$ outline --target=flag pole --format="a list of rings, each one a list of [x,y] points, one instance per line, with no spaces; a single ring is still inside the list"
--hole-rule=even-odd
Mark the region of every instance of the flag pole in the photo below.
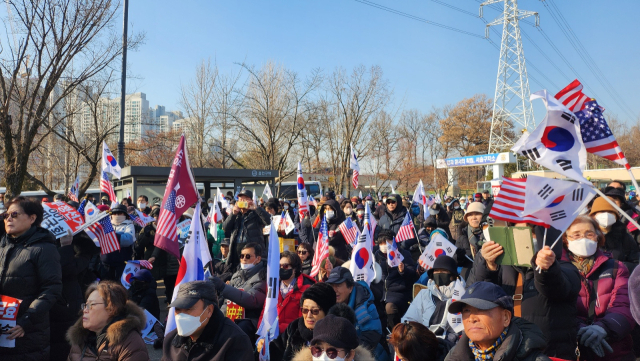
[[[636,193],[639,192],[640,192],[640,188],[639,190],[638,184],[635,177],[632,172],[631,169],[627,169],[628,172],[630,176],[632,182],[635,188]]]

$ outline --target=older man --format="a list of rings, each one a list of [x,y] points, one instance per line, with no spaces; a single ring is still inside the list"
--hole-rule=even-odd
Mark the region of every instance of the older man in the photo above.
[[[193,281],[181,285],[176,299],[171,303],[170,307],[175,307],[175,318],[177,329],[170,332],[164,339],[162,360],[180,361],[185,360],[232,360],[253,361],[253,346],[248,336],[232,321],[224,316],[217,306],[217,297],[214,285],[205,281]]]
[[[535,325],[517,317],[513,317],[513,298],[507,295],[501,287],[488,282],[477,282],[470,286],[460,300],[452,303],[448,310],[452,313],[462,313],[464,332],[460,340],[447,356],[445,361],[471,361],[478,360],[491,361],[495,360],[508,361],[546,361],[551,360],[542,353],[546,346],[545,337]]]
[[[238,195],[238,200],[233,207],[231,214],[227,217],[223,224],[225,236],[230,238],[230,263],[235,266],[239,264],[238,256],[244,245],[248,243],[257,243],[261,245],[265,253],[260,255],[265,259],[267,255],[266,252],[267,248],[263,234],[263,228],[271,224],[271,215],[262,208],[253,203],[253,192],[246,190],[242,190]]]

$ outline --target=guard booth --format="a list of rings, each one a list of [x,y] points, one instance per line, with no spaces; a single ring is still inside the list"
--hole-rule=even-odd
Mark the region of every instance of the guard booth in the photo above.
[[[196,168],[192,168],[192,173],[201,197],[206,201],[218,187],[224,193],[230,191],[234,194],[242,189],[244,183],[255,183],[256,192],[260,186],[257,182],[266,182],[273,183],[279,175],[278,170],[240,169]],[[134,203],[139,195],[148,196],[150,204],[162,201],[171,168],[164,167],[128,166],[122,169],[120,180],[113,178],[114,189],[119,200],[125,198],[130,194]],[[247,189],[253,191],[250,185]]]
[[[441,169],[446,168],[448,172],[448,180],[449,188],[448,195],[452,195],[456,194],[460,191],[457,180],[457,168],[461,167],[482,166],[493,166],[493,180],[487,182],[478,182],[478,186],[487,189],[490,185],[494,197],[499,190],[500,182],[501,178],[504,174],[504,164],[516,163],[516,157],[513,153],[507,152],[503,153],[498,153],[461,157],[442,159],[436,160],[436,168]]]

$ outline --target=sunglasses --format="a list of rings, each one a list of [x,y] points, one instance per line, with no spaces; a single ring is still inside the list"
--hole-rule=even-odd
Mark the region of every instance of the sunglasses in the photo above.
[[[20,215],[24,213],[20,213],[15,211],[14,212],[8,213],[8,212],[1,215],[0,216],[5,220],[9,218],[15,219]]]
[[[250,259],[254,256],[250,254],[240,254],[239,258],[240,260],[245,259],[249,260]]]
[[[308,252],[305,250],[300,251],[296,252],[300,255],[306,255]]]
[[[329,348],[323,350],[321,347],[317,346],[313,346],[310,348],[312,355],[316,358],[320,358],[324,352],[329,359],[336,359],[338,356],[339,350],[333,347],[327,347]]]
[[[310,311],[312,314],[313,315],[318,315],[321,310],[318,308],[315,309],[301,308],[301,311],[302,315],[307,315]]]
[[[292,268],[290,264],[280,264],[280,268],[283,269],[290,269]]]

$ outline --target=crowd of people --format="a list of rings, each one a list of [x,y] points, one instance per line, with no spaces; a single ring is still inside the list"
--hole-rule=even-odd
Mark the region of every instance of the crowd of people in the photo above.
[[[151,204],[145,195],[113,205],[105,196],[99,200],[98,210],[109,213],[121,250],[104,254],[84,232],[57,238],[41,226],[44,207],[38,202],[21,197],[6,200],[0,250],[0,295],[21,299],[15,326],[3,328],[0,341],[15,342],[15,347],[0,347],[0,360],[149,360],[147,347],[141,336],[146,320],[144,309],[165,324],[164,311],[174,312],[176,328],[165,335],[160,329],[154,347],[162,350],[163,360],[255,360],[268,354],[271,360],[402,361],[463,361],[470,360],[533,361],[556,360],[635,361],[640,355],[640,273],[638,269],[640,232],[604,198],[595,198],[564,232],[551,228],[546,231],[546,239],[561,239],[554,248],[543,244],[544,228],[523,223],[509,226],[530,227],[536,252],[529,267],[500,265],[501,245],[489,239],[483,228],[492,223],[489,213],[494,201],[488,191],[467,197],[449,197],[425,207],[400,194],[346,198],[329,191],[309,204],[308,211],[301,216],[296,201],[272,198],[255,202],[252,192],[244,189],[236,195],[228,193],[223,203],[211,198],[201,208],[212,211],[218,202],[223,218],[219,224],[204,223],[212,263],[203,265],[211,276],[207,280],[183,283],[173,298],[181,260],[153,244],[157,225],[153,220],[142,227],[131,220],[138,210],[158,221],[161,204]],[[255,334],[261,325],[269,286],[267,276],[269,229],[273,216],[288,215],[293,220],[294,230],[275,224],[280,237],[294,240],[295,248],[280,253],[279,286],[277,307],[279,336],[267,344]],[[362,231],[368,214],[375,218],[373,260],[377,278],[368,282],[355,280],[350,270],[352,247],[339,227],[348,220]],[[613,181],[602,192],[632,218],[640,219],[639,194],[627,192],[623,181]],[[417,261],[435,233],[458,247],[452,256],[440,255],[428,270]],[[404,261],[392,268],[386,257],[408,213],[415,226],[414,237],[397,244]],[[327,225],[329,252],[314,275],[314,255],[323,218]],[[131,278],[128,290],[120,282],[128,260],[146,260],[154,266],[151,270],[142,268]],[[166,296],[158,298],[158,284],[162,280]],[[190,208],[179,221],[194,217]],[[462,325],[457,324],[454,314],[460,314]],[[69,206],[79,208],[78,202],[68,201]]]

